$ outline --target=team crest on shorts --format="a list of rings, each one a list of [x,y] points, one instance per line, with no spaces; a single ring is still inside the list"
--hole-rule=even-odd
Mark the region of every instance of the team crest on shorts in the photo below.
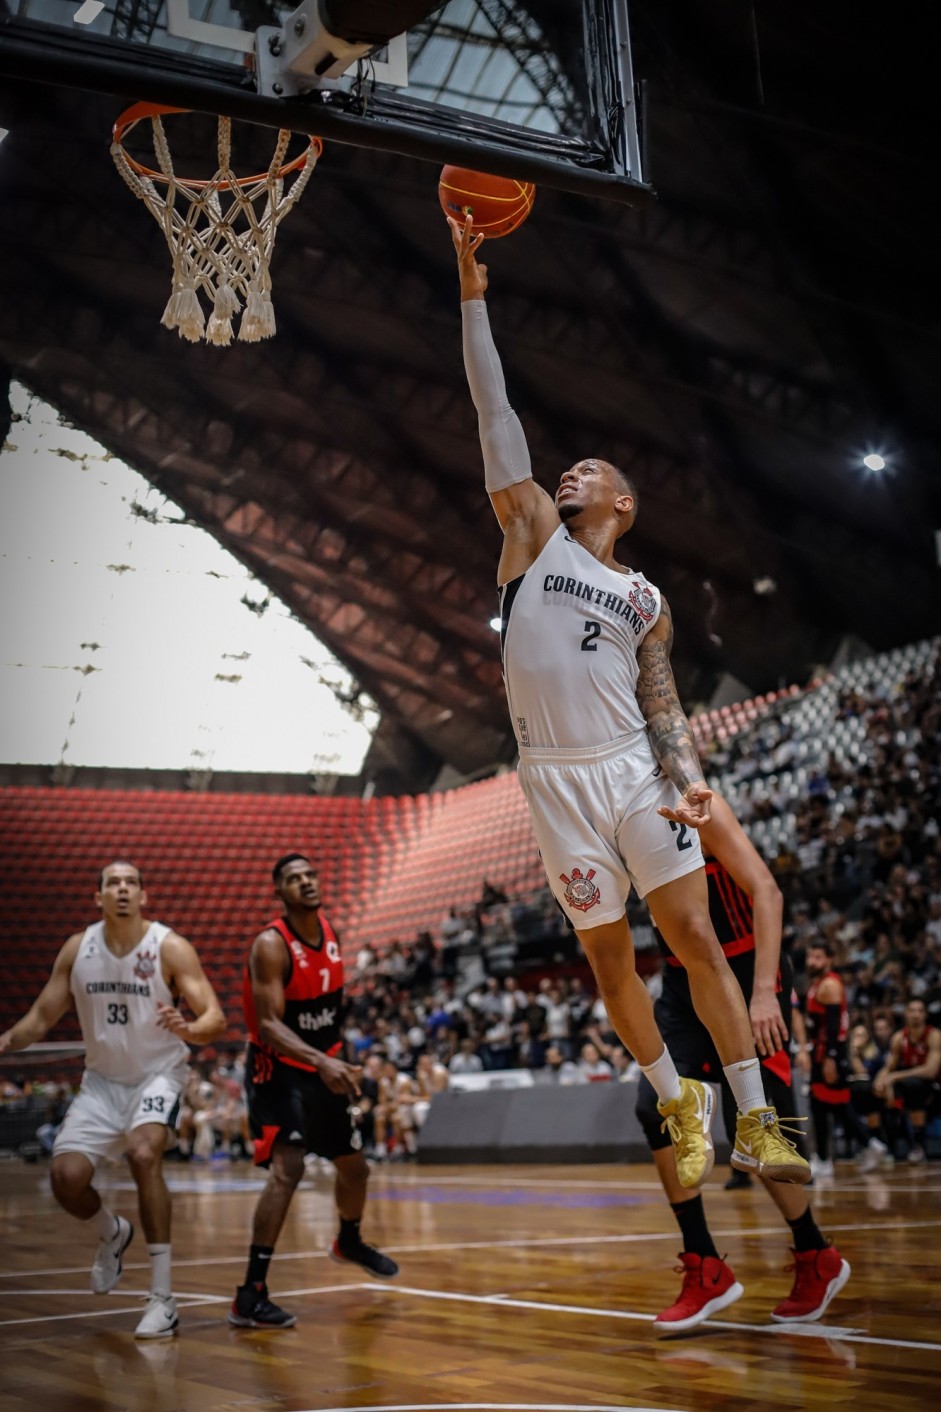
[[[629,594],[629,601],[641,617],[648,621],[652,619],[656,611],[657,604],[655,594],[647,584],[635,584]]]
[[[155,973],[156,967],[156,954],[148,951],[140,954],[135,962],[134,969],[134,974],[139,980],[146,981],[152,979]]]
[[[570,907],[585,912],[601,900],[600,890],[592,881],[596,871],[590,868],[584,876],[579,868],[574,867],[570,878],[563,873],[559,876],[566,885],[564,897]]]

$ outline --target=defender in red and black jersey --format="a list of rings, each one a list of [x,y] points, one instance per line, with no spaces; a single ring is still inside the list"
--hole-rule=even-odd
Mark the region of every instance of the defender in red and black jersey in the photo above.
[[[914,997],[905,1006],[905,1026],[893,1035],[886,1062],[874,1081],[873,1090],[887,1101],[884,1122],[894,1148],[901,1137],[907,1141],[909,1162],[925,1161],[925,1128],[927,1120],[941,1109],[941,1089],[938,1084],[941,1073],[941,1031],[927,1023],[927,1010],[924,1000]]]
[[[398,1274],[396,1263],[362,1240],[359,1227],[365,1204],[368,1169],[349,1107],[359,1094],[359,1069],[341,1059],[344,971],[337,936],[320,910],[320,886],[316,870],[303,854],[288,854],[275,864],[272,877],[285,914],[261,931],[250,949],[243,986],[243,1001],[250,1042],[246,1067],[246,1088],[256,1164],[272,1170],[256,1207],[246,1282],[238,1288],[228,1319],[236,1327],[290,1328],[297,1320],[267,1298],[267,1270],[293,1194],[303,1173],[305,1153],[315,1153],[334,1162],[340,1230],[329,1254],[338,1261],[353,1262],[380,1279]]]
[[[849,1079],[850,1067],[847,1043],[849,1019],[842,979],[832,966],[833,951],[828,941],[808,945],[805,965],[811,979],[804,1002],[811,1056],[811,1105],[817,1158],[812,1163],[815,1176],[833,1177],[833,1169],[830,1157],[831,1123],[835,1118],[855,1140],[863,1157],[866,1170],[885,1149],[852,1106]]]
[[[780,890],[723,797],[713,794],[711,820],[699,830],[706,862],[711,922],[747,1001],[768,1101],[781,1113],[794,1112],[789,1051],[792,979],[789,961],[780,952],[783,906]],[[658,1316],[654,1327],[665,1333],[682,1332],[725,1308],[744,1293],[729,1266],[719,1256],[707,1226],[701,1193],[680,1186],[652,1088],[643,1077],[639,1085],[637,1112],[683,1238],[684,1283],[677,1302]],[[851,1274],[848,1265],[817,1229],[805,1190],[760,1178],[790,1227],[794,1243],[796,1274],[793,1292],[771,1312],[775,1320],[809,1322],[819,1318]],[[722,1085],[726,1129],[730,1136],[735,1133],[735,1104],[710,1035],[694,1008],[686,971],[658,935],[664,959],[662,992],[654,1010],[658,1025],[680,1075]]]

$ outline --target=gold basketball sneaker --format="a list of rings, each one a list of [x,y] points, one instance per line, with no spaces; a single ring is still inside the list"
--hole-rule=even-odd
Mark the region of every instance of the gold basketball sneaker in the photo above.
[[[664,1120],[661,1131],[668,1131],[673,1143],[679,1181],[685,1188],[696,1188],[702,1183],[713,1167],[715,1154],[710,1132],[715,1108],[715,1097],[711,1086],[692,1079],[680,1078],[680,1097],[665,1104],[658,1101],[657,1110]]]
[[[754,1108],[744,1115],[737,1116],[735,1141],[731,1157],[731,1165],[739,1170],[752,1172],[778,1182],[802,1185],[808,1182],[811,1176],[810,1166],[797,1150],[795,1143],[785,1136],[775,1109],[771,1107]],[[788,1129],[799,1136],[799,1129]]]

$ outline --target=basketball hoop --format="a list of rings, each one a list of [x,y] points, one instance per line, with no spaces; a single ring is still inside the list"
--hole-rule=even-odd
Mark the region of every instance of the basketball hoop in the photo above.
[[[188,110],[141,102],[129,107],[114,124],[111,152],[118,170],[133,194],[143,201],[163,230],[173,261],[172,292],[160,322],[189,341],[227,345],[233,337],[232,321],[244,302],[238,338],[251,343],[276,333],[269,268],[278,224],[298,201],[322,152],[322,140],[310,136],[305,152],[290,161],[285,160],[292,132],[281,129],[268,171],[239,179],[231,170],[231,118],[218,117],[218,171],[208,180],[184,179],[175,174],[161,115]],[[137,123],[148,117],[151,122],[158,169],[147,167],[126,152],[122,143]],[[208,325],[198,295],[200,291],[213,303]],[[285,179],[294,174],[294,180],[285,188]]]

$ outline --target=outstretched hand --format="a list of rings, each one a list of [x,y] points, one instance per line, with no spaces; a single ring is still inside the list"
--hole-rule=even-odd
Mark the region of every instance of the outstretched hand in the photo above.
[[[658,809],[659,815],[675,823],[698,829],[708,823],[711,818],[711,801],[713,792],[701,781],[688,786],[674,810],[665,806]]]
[[[487,266],[477,263],[476,254],[485,237],[483,233],[474,234],[473,229],[473,218],[468,214],[463,227],[452,217],[447,218],[457,256],[462,301],[469,299],[482,298],[488,286]]]

